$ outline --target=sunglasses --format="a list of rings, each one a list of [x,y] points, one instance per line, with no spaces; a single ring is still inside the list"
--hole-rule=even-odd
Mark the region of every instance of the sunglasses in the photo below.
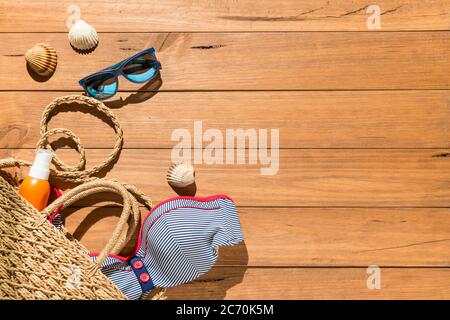
[[[134,83],[141,83],[146,82],[158,76],[161,65],[156,57],[154,48],[149,48],[112,66],[90,75],[78,81],[88,95],[97,99],[102,100],[107,99],[115,95],[118,90],[118,77],[119,75],[123,76],[130,81]]]

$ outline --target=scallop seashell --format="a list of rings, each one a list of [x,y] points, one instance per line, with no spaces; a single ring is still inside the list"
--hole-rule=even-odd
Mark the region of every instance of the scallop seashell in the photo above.
[[[48,45],[44,44],[38,44],[27,51],[25,55],[26,60],[31,69],[39,75],[44,76],[49,76],[54,73],[57,63],[57,57],[56,50],[52,47]]]
[[[177,164],[172,164],[167,173],[167,180],[170,185],[174,187],[185,187],[194,183],[195,181],[195,171],[192,165],[185,163],[181,163]]]
[[[76,49],[81,50],[91,50],[95,48],[98,44],[99,40],[98,35],[95,29],[90,25],[83,20],[78,20],[71,28],[68,35],[69,41],[72,46]]]

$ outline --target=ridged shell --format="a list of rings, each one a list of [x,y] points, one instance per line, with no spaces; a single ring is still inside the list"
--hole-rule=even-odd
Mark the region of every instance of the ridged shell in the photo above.
[[[79,50],[89,50],[94,49],[97,45],[99,41],[98,35],[96,31],[92,26],[88,24],[83,20],[78,20],[72,27],[69,32],[68,36],[70,44],[75,48]]]
[[[39,75],[43,76],[47,76],[51,75],[55,71],[57,63],[57,57],[56,50],[52,47],[48,45],[44,44],[38,44],[27,51],[25,55],[26,60],[31,69]]]
[[[194,183],[195,181],[195,171],[193,167],[189,164],[185,163],[178,164],[173,164],[169,169],[167,173],[167,180],[170,185],[176,187],[185,187]]]

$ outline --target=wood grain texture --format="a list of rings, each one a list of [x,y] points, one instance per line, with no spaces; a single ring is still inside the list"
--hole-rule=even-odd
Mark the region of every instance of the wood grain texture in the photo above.
[[[112,107],[124,130],[125,138],[125,148],[171,148],[177,143],[170,139],[174,130],[184,128],[193,133],[194,120],[202,120],[203,130],[218,129],[223,133],[228,129],[274,128],[280,130],[280,148],[449,148],[450,134],[449,105],[450,91],[387,91],[364,92],[353,91],[349,92],[160,92],[154,96],[150,93],[123,93],[105,104]],[[1,92],[2,110],[0,117],[0,148],[34,148],[39,136],[39,123],[44,107],[55,98],[72,92]],[[65,127],[79,135],[85,148],[108,148],[114,143],[113,131],[108,124],[88,113],[80,112],[76,106],[70,106],[51,120],[50,127]]]
[[[202,0],[188,1],[126,1],[94,1],[82,0],[75,3],[81,9],[81,17],[96,27],[98,31],[118,32],[203,31],[346,31],[350,30],[367,31],[367,20],[370,15],[366,11],[369,4],[362,0],[351,1],[347,0],[330,1],[320,0],[308,0],[304,1],[288,0],[271,1],[265,0],[256,2],[248,0],[240,1],[225,0],[219,1]],[[72,13],[66,11],[69,5],[74,3],[68,0],[9,1],[3,0],[1,6],[0,32],[67,32],[66,21]],[[381,0],[375,3],[381,8],[381,31],[404,30],[448,30],[449,25],[448,16],[449,1]]]
[[[197,195],[204,196],[220,193],[229,194],[241,206],[320,206],[409,207],[448,207],[450,203],[450,161],[445,150],[418,150],[414,149],[398,150],[359,150],[325,149],[323,150],[280,150],[279,171],[276,175],[264,176],[260,174],[260,165],[196,165]],[[124,149],[118,162],[107,176],[117,178],[137,186],[157,202],[176,195],[165,180],[165,175],[170,163],[171,150],[145,149]],[[34,153],[33,149],[9,150],[0,150],[0,158],[11,156],[31,160]],[[108,154],[109,150],[92,149],[87,151],[88,166],[98,163]],[[74,151],[60,150],[61,159],[67,159],[67,164],[74,164],[78,156]]]
[[[221,248],[217,265],[280,267],[325,266],[331,267],[380,265],[378,266],[450,266],[450,259],[446,253],[450,251],[450,209],[417,209],[329,208],[240,208],[238,210],[245,241],[237,246]],[[67,229],[91,251],[99,252],[107,242],[121,213],[121,207],[87,207],[85,208],[68,208],[63,213]],[[122,253],[126,255],[134,250],[137,234],[135,238]],[[142,210],[143,219],[147,213]]]
[[[219,267],[192,283],[169,289],[167,295],[169,299],[288,299],[440,299],[450,299],[450,269],[434,268],[419,269],[413,268],[401,268],[395,269],[381,268],[381,289],[368,290],[367,285],[367,268],[282,268],[239,268]]]
[[[238,204],[245,243],[221,249],[218,264],[208,273],[191,283],[168,290],[168,299],[450,299],[449,220],[450,194],[449,119],[450,67],[449,1],[387,0],[376,1],[381,11],[381,32],[367,29],[367,2],[362,0],[248,1],[170,0],[161,2],[132,0],[76,1],[83,18],[100,32],[99,47],[89,55],[80,55],[73,51],[67,39],[68,0],[0,1],[0,102],[0,159],[11,156],[32,160],[42,110],[52,99],[67,94],[82,93],[77,80],[148,47],[154,47],[162,64],[162,82],[141,86],[120,79],[120,94],[106,104],[113,109],[125,130],[125,147],[117,164],[101,174],[135,184],[157,202],[177,195],[166,183],[165,174],[170,164],[173,130],[183,128],[193,131],[193,120],[203,120],[203,129],[280,128],[280,162],[278,175],[262,177],[259,165],[195,164],[197,196],[228,193]],[[121,209],[111,204],[116,198],[104,194],[89,198],[64,212],[68,229],[92,251],[100,250],[109,238]],[[105,158],[113,144],[112,130],[103,120],[81,112],[67,112],[54,119],[50,127],[66,127],[79,134],[87,150],[88,167]],[[47,81],[33,77],[27,71],[23,54],[39,42],[48,43],[58,51],[58,66],[55,74]],[[370,265],[381,265],[381,290],[368,290],[366,268]],[[74,164],[78,155],[64,148],[57,153],[70,164]],[[67,147],[67,141],[58,138],[57,147]]]
[[[0,90],[82,90],[77,81],[88,75],[130,56],[131,54],[152,46],[156,48],[157,54],[163,66],[161,90],[317,90],[410,89],[450,89],[450,32],[337,33],[333,32],[293,33],[126,33],[100,34],[100,46],[88,56],[78,54],[70,47],[66,34],[58,33],[36,34],[0,34],[0,42],[7,44],[0,48],[0,66],[3,71],[0,75]],[[44,42],[54,46],[58,53],[58,65],[55,73],[47,82],[36,82],[27,72],[23,53],[38,42]],[[119,86],[120,90],[136,90],[140,87],[121,78]],[[217,49],[203,50],[195,47],[216,45]]]

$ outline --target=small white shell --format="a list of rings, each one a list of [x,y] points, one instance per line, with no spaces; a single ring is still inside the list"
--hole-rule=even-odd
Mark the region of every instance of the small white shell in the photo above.
[[[83,20],[80,19],[73,25],[69,32],[68,36],[70,44],[75,48],[79,50],[90,50],[94,49],[97,45],[99,41],[97,32],[92,26],[88,24]]]
[[[194,183],[195,181],[195,171],[193,167],[189,164],[185,163],[178,164],[173,164],[169,169],[167,173],[167,180],[170,185],[174,187],[185,187]]]
[[[56,50],[52,47],[48,45],[44,44],[38,44],[27,51],[25,55],[26,60],[31,69],[39,75],[44,76],[49,76],[53,74],[56,68],[57,62],[57,57]]]

